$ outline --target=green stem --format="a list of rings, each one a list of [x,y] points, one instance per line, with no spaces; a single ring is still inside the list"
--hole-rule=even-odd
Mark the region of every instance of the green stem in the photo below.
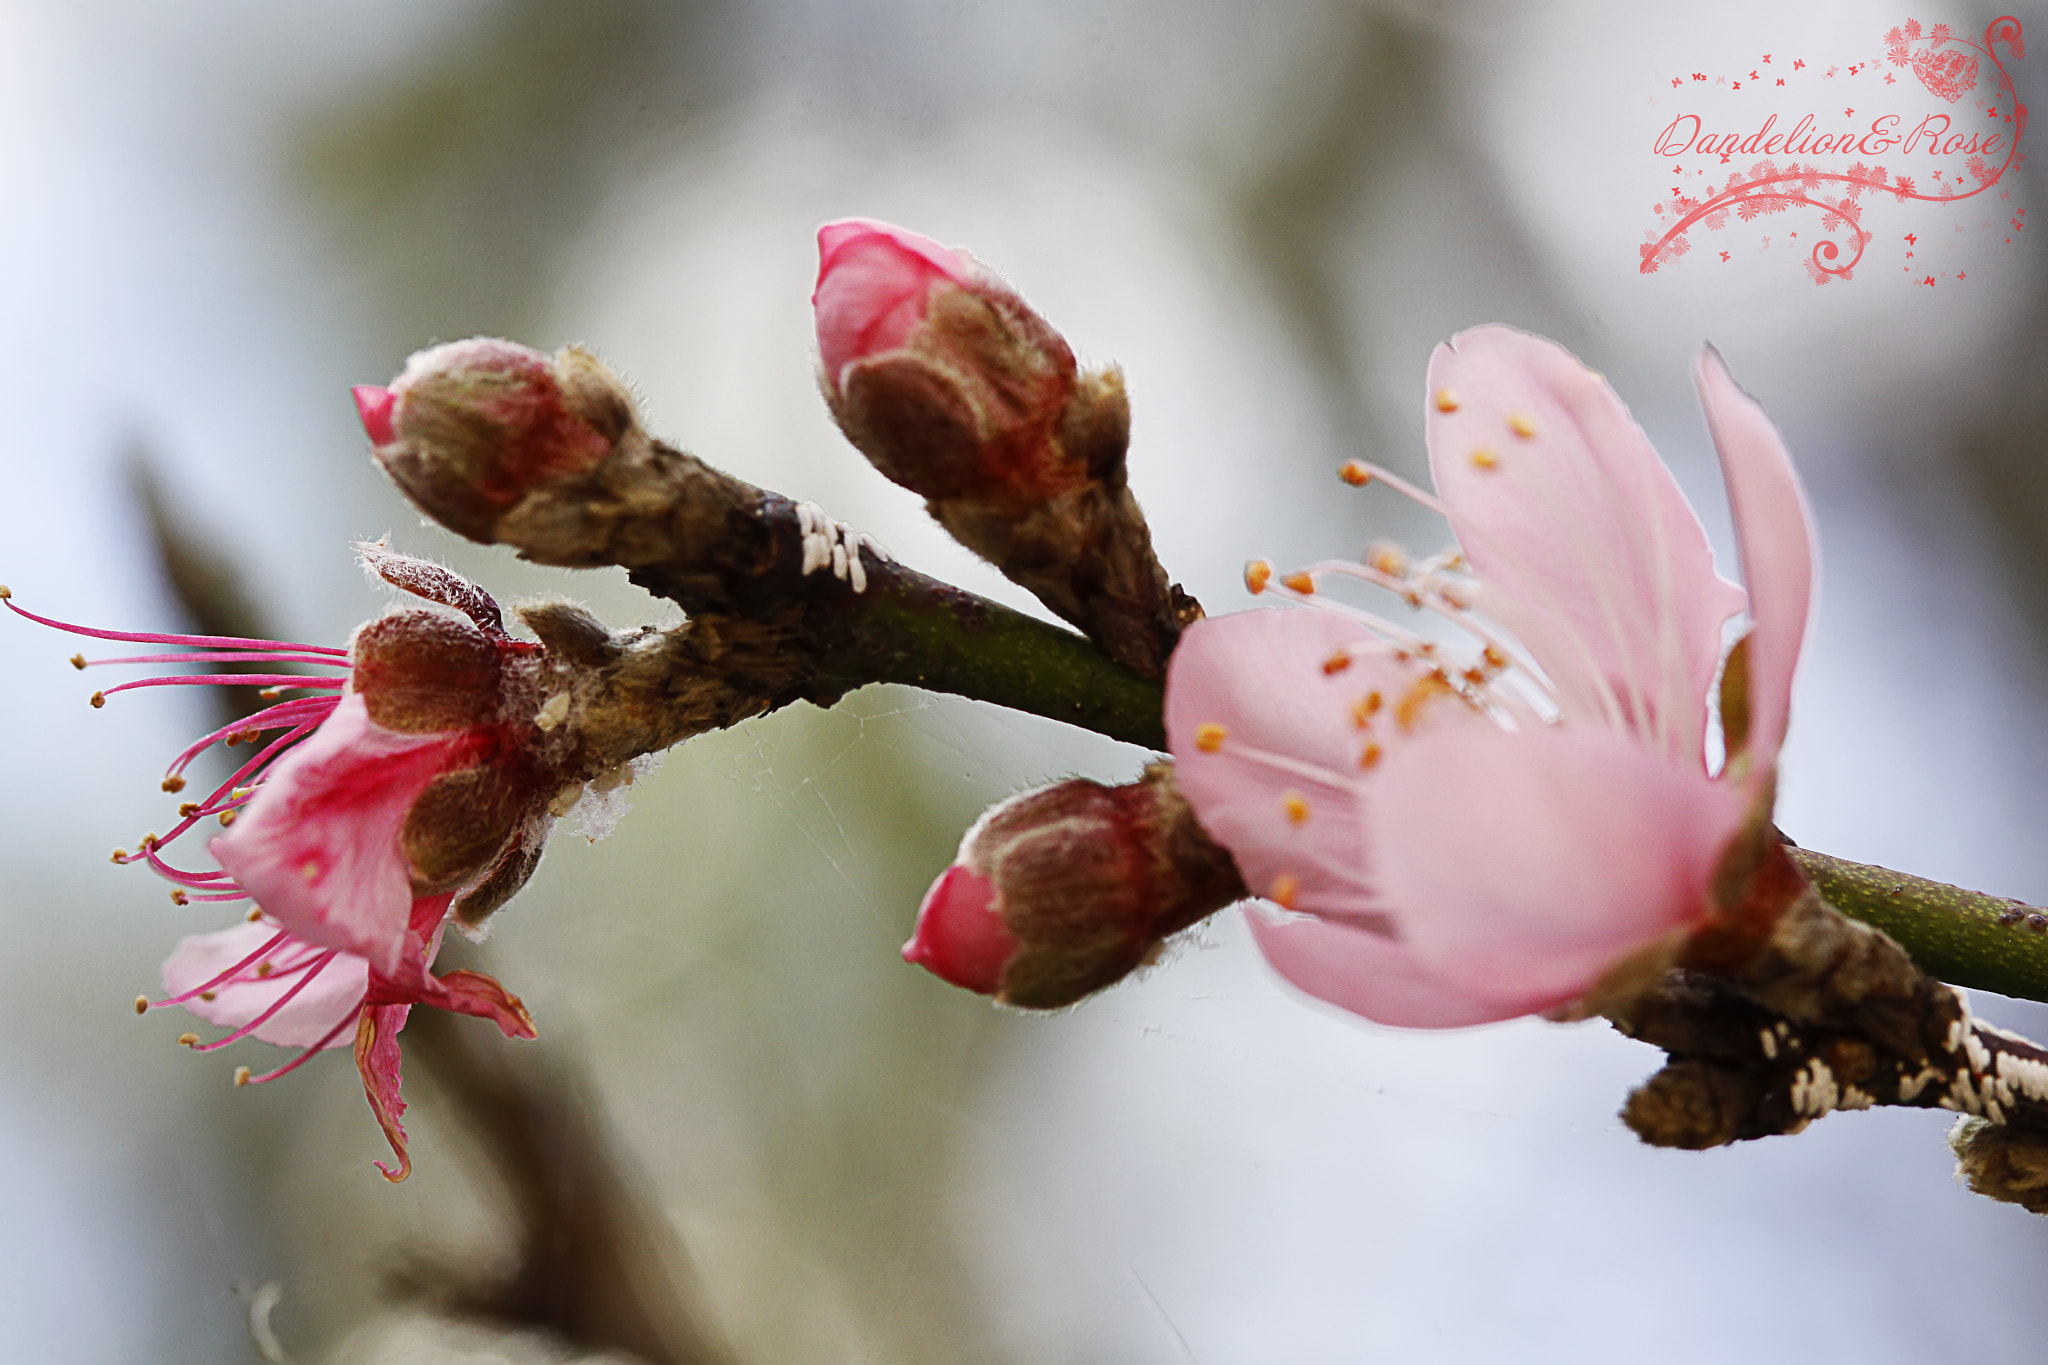
[[[913,572],[876,573],[869,591],[814,629],[827,677],[839,676],[851,687],[870,682],[895,682],[956,694],[1059,720],[1129,743],[1164,750],[1163,685],[1120,666],[1084,637]]]
[[[2048,914],[2017,901],[1973,892],[1916,876],[1845,860],[1797,847],[1790,852],[1824,899],[1844,914],[1879,929],[1898,942],[1927,973],[1952,984],[2027,999],[2048,1001]]]

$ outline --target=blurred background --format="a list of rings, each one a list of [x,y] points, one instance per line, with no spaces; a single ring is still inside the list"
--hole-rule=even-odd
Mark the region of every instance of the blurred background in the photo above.
[[[351,537],[445,558],[504,597],[562,592],[621,625],[671,616],[614,575],[537,571],[421,524],[367,462],[346,388],[389,378],[414,347],[476,333],[591,345],[638,386],[653,430],[748,479],[822,504],[928,571],[1025,607],[842,443],[815,392],[808,302],[818,221],[878,215],[971,250],[1003,271],[1092,360],[1124,364],[1137,412],[1131,471],[1169,568],[1215,612],[1242,608],[1241,561],[1305,562],[1394,530],[1431,549],[1434,530],[1332,478],[1347,455],[1419,471],[1421,373],[1435,341],[1493,319],[1553,334],[1611,377],[1728,547],[1726,511],[1687,375],[1706,338],[1783,425],[1816,502],[1826,581],[1787,756],[1779,822],[1804,844],[2038,902],[2048,895],[2041,821],[2048,687],[2048,256],[1986,245],[1966,287],[1912,290],[1880,268],[1816,289],[1789,257],[1635,272],[1658,181],[1653,97],[1670,71],[1753,61],[1758,43],[1854,60],[1903,16],[1870,4],[1131,0],[968,5],[930,0],[341,0],[316,7],[244,0],[0,2],[0,407],[0,577],[30,609],[111,627],[172,628],[208,593],[293,638],[336,641],[383,602],[350,564]],[[1000,1013],[897,960],[919,894],[985,803],[1051,776],[1131,777],[1143,755],[1033,718],[896,689],[783,712],[674,752],[606,843],[559,831],[538,877],[470,956],[533,1006],[543,1041],[514,1047],[473,1022],[419,1018],[405,1036],[416,1175],[392,1188],[369,1165],[383,1147],[344,1052],[255,1090],[229,1087],[237,1060],[175,1049],[183,1018],[128,1010],[178,936],[225,923],[105,854],[165,820],[161,764],[210,722],[206,700],[158,689],[90,710],[65,637],[0,622],[0,689],[13,776],[0,792],[0,1360],[38,1361],[1228,1362],[2039,1359],[2048,1224],[1960,1192],[1933,1113],[1834,1116],[1807,1134],[1697,1156],[1642,1149],[1611,1115],[1657,1056],[1598,1025],[1401,1034],[1302,1004],[1266,972],[1231,914],[1146,977],[1053,1018]],[[2048,1008],[1980,998],[1993,1019],[2040,1033]],[[1994,12],[1919,13],[1974,35]]]

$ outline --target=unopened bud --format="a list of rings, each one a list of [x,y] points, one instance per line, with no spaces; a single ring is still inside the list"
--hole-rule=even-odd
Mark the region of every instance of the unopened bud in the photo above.
[[[473,338],[416,352],[389,389],[363,385],[353,391],[358,413],[380,464],[406,495],[436,519],[472,539],[488,541],[500,515],[535,489],[589,472],[637,428],[633,402],[622,381],[586,351],[568,346],[553,356],[512,342],[489,338]]]
[[[819,230],[820,272],[813,299],[826,396],[841,429],[885,476],[935,502],[967,498],[1023,510],[1087,481],[1094,464],[1121,460],[1128,432],[1128,408],[1114,374],[1081,377],[1066,341],[1015,292],[970,258],[914,233],[869,219],[829,223]]]
[[[966,834],[955,862],[927,893],[904,957],[954,984],[1027,1008],[1059,1008],[1106,987],[1152,959],[1164,939],[1247,894],[1234,863],[1200,831],[1164,764],[1148,769],[1143,781],[1116,787],[1076,778],[1021,794],[989,810]]]

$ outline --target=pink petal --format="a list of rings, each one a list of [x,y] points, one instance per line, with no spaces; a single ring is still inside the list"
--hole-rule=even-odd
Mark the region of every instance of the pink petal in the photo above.
[[[253,1037],[281,1046],[302,1048],[314,1046],[340,1021],[353,1015],[363,1002],[369,966],[362,958],[344,954],[335,958],[271,1018],[254,1030]],[[179,996],[208,982],[258,950],[277,933],[277,925],[255,921],[218,932],[184,937],[161,969],[167,995]],[[193,997],[182,1006],[204,1021],[237,1029],[257,1017],[300,981],[304,974],[285,970],[258,978],[253,968],[207,991],[215,998]],[[288,941],[266,958],[285,969],[320,950],[302,942]],[[349,1041],[345,1034],[327,1044],[336,1047]]]
[[[230,831],[210,843],[214,856],[277,923],[307,941],[364,957],[379,973],[396,973],[406,952],[408,919],[413,902],[408,862],[399,837],[412,804],[432,780],[455,765],[471,745],[465,734],[401,735],[370,723],[361,695],[343,696],[326,722],[278,763]]]
[[[965,865],[956,864],[948,868],[932,885],[920,905],[912,939],[902,947],[904,961],[923,967],[950,984],[983,994],[993,994],[999,988],[1003,969],[1019,947],[1002,920],[993,883]]]
[[[412,1007],[401,1004],[379,1006],[364,1010],[354,1042],[355,1057],[367,1099],[400,1165],[395,1170],[379,1162],[374,1163],[387,1180],[396,1183],[405,1180],[411,1171],[407,1136],[400,1121],[406,1106],[401,1097],[401,1057],[398,1038]]]
[[[1380,934],[1349,925],[1305,917],[1272,923],[1255,909],[1248,909],[1245,916],[1255,939],[1270,964],[1286,980],[1308,994],[1377,1023],[1410,1028],[1454,1028],[1490,1022],[1523,1014],[1552,1002],[1503,1004],[1476,994],[1431,971],[1410,948]]]
[[[1556,685],[1567,719],[1631,728],[1659,752],[1703,769],[1707,699],[1720,658],[1720,626],[1743,605],[1740,591],[1717,575],[1700,523],[1643,433],[1605,382],[1555,343],[1496,324],[1464,331],[1432,356],[1426,424],[1433,477],[1465,555],[1489,589],[1479,605],[1513,630]]]
[[[942,280],[964,285],[973,278],[973,269],[967,259],[929,239],[877,220],[849,219],[826,224],[819,229],[820,272],[812,298],[821,355],[828,380],[836,385],[846,366],[854,361],[902,347],[926,315],[931,287]]]
[[[352,388],[351,393],[364,431],[375,445],[388,445],[395,439],[393,414],[397,399],[391,390],[381,386],[362,385]]]
[[[1791,685],[1806,630],[1816,574],[1812,521],[1804,493],[1780,434],[1755,400],[1737,386],[1718,353],[1709,347],[1702,351],[1696,375],[1711,432],[1721,459],[1739,544],[1752,621],[1748,661],[1750,725],[1749,751],[1767,768],[1783,740],[1789,709]]]
[[[1745,793],[1645,751],[1630,737],[1596,729],[1508,731],[1463,727],[1433,732],[1391,755],[1370,795],[1368,837],[1377,888],[1396,920],[1400,936],[1430,969],[1464,990],[1524,1012],[1582,995],[1618,958],[1705,914],[1711,874],[1746,813]]]
[[[1184,635],[1169,663],[1164,714],[1178,782],[1205,831],[1231,851],[1252,891],[1286,901],[1292,909],[1351,918],[1375,916],[1360,795],[1380,774],[1363,763],[1370,745],[1378,763],[1414,738],[1404,715],[1422,731],[1445,725],[1491,724],[1452,698],[1439,696],[1418,712],[1402,703],[1430,672],[1415,660],[1397,661],[1380,649],[1365,628],[1331,611],[1284,609],[1250,611],[1196,622]],[[1348,666],[1333,672],[1325,664],[1344,651],[1359,651]],[[1362,727],[1358,710],[1377,692],[1381,701]],[[1204,747],[1204,726],[1221,726],[1220,742]]]
[[[431,984],[417,998],[417,1002],[453,1012],[491,1020],[506,1037],[533,1039],[538,1035],[531,1015],[518,996],[511,994],[495,978],[480,972],[458,969],[428,979]],[[371,999],[377,1003],[389,1003],[378,999],[378,984],[373,978]]]

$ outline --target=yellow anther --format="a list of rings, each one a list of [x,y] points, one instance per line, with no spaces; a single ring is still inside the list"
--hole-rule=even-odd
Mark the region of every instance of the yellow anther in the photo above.
[[[87,662],[82,654],[76,653],[68,659],[75,669],[84,670],[87,666]]]
[[[1283,873],[1275,878],[1268,893],[1267,898],[1284,909],[1293,910],[1300,887],[1299,878],[1292,874]]]
[[[1227,731],[1224,725],[1214,722],[1204,722],[1197,726],[1195,737],[1196,748],[1203,753],[1213,753],[1219,751],[1227,736]]]
[[[1446,388],[1440,388],[1435,393],[1434,400],[1437,410],[1442,413],[1449,413],[1458,410],[1460,403],[1458,397],[1453,390]]]
[[[186,787],[186,780],[180,775],[170,775],[163,779],[161,785],[162,790],[169,793],[181,792]]]
[[[1355,704],[1352,711],[1353,718],[1357,727],[1363,729],[1368,727],[1373,716],[1381,709],[1384,700],[1381,691],[1373,690]]]
[[[1284,586],[1294,592],[1304,595],[1311,595],[1316,591],[1313,577],[1306,572],[1299,571],[1286,576],[1281,580]]]
[[[1504,670],[1508,665],[1508,659],[1499,649],[1491,645],[1487,645],[1482,652],[1482,660],[1487,667],[1494,671]]]
[[[1380,745],[1376,743],[1368,743],[1363,750],[1360,761],[1360,767],[1364,770],[1369,770],[1377,766],[1383,755],[1383,751]]]
[[[1533,416],[1527,413],[1518,411],[1508,413],[1505,418],[1506,424],[1514,435],[1525,440],[1533,438],[1537,433],[1537,427]]]
[[[255,970],[255,974],[259,979],[266,978],[275,970],[274,964],[268,961],[265,961],[258,964]]]
[[[11,599],[11,591],[4,585],[0,585],[0,600],[4,600]]]
[[[260,907],[252,907],[245,917],[247,922],[255,923],[261,920],[263,912]]]
[[[146,1014],[149,1002],[147,996],[143,995],[137,995],[134,1000],[134,1006],[135,1012],[139,1015]]]
[[[1353,659],[1347,651],[1339,650],[1322,663],[1322,670],[1325,675],[1334,675],[1348,669],[1352,665]]]
[[[1406,575],[1410,562],[1406,553],[1401,547],[1390,542],[1377,542],[1367,548],[1365,561],[1368,566],[1388,576],[1399,577]]]
[[[1403,731],[1412,731],[1426,705],[1439,697],[1456,694],[1441,672],[1433,672],[1419,680],[1400,698],[1395,707],[1396,721]]]
[[[95,709],[101,708],[105,705],[106,699],[103,691],[95,691],[91,696],[89,700],[91,706]]]
[[[217,998],[217,992],[209,990],[200,993],[198,998],[204,1002],[210,1003]]]
[[[111,862],[117,865],[123,865],[128,859],[128,854],[126,850],[121,848],[116,848],[111,855]]]
[[[1470,459],[1473,466],[1482,470],[1490,470],[1496,468],[1499,463],[1499,458],[1491,448],[1483,446],[1475,449],[1471,454]]]
[[[1270,564],[1263,560],[1252,560],[1247,563],[1244,572],[1244,582],[1248,591],[1255,595],[1263,592],[1272,576],[1273,570]]]
[[[177,1040],[178,1044],[188,1047],[196,1046],[201,1040],[197,1033],[187,1032],[180,1035]]]
[[[1303,794],[1298,791],[1290,790],[1282,795],[1282,807],[1290,823],[1298,826],[1306,822],[1311,812],[1309,803]]]
[[[235,810],[232,809],[220,812],[218,817],[218,821],[221,826],[225,827],[234,823],[237,813]]]
[[[1371,482],[1373,476],[1369,467],[1359,460],[1348,460],[1340,467],[1339,475],[1342,480],[1353,487],[1362,487]]]
[[[199,813],[201,806],[195,802],[186,802],[179,805],[178,812],[181,818],[189,818]]]
[[[147,852],[154,850],[160,843],[159,836],[152,831],[142,836],[138,844],[138,851]]]
[[[233,1083],[237,1088],[249,1084],[251,1080],[251,1072],[248,1066],[244,1065],[236,1068],[234,1074]]]
[[[186,892],[181,889],[173,889],[170,893],[170,898],[173,904],[181,906],[189,904],[189,898]]]
[[[285,690],[281,685],[260,689],[258,694],[261,699],[268,701],[274,701],[280,698]]]

